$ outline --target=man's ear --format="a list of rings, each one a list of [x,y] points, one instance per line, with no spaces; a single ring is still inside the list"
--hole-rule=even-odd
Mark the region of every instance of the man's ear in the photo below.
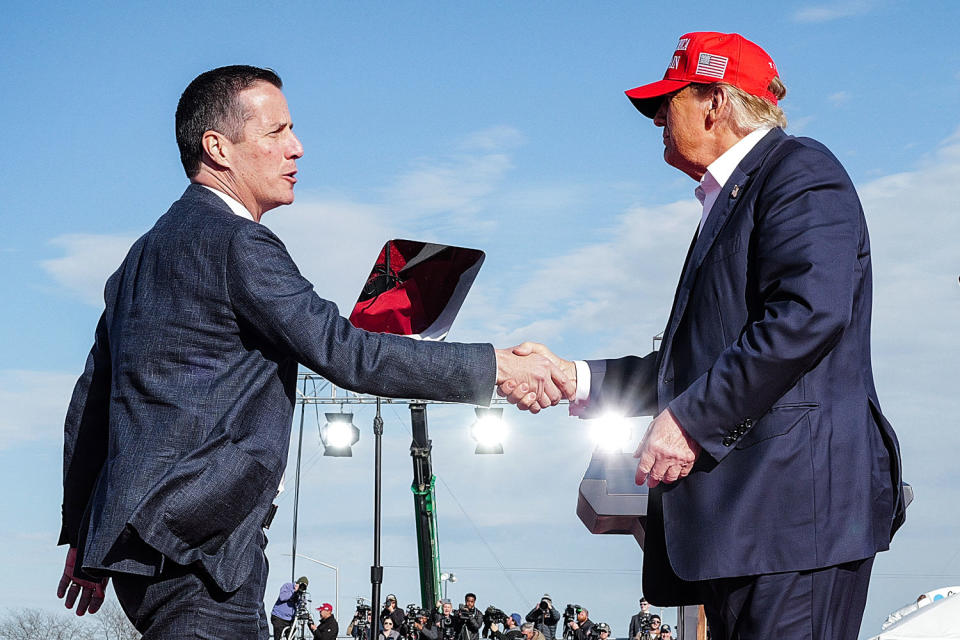
[[[706,104],[705,123],[707,129],[712,129],[715,124],[719,121],[723,113],[729,106],[727,96],[725,92],[721,87],[717,86],[712,90],[709,100]]]
[[[203,135],[201,141],[204,152],[205,159],[211,162],[215,167],[229,168],[231,165],[231,147],[232,143],[222,134],[214,130],[208,130]]]

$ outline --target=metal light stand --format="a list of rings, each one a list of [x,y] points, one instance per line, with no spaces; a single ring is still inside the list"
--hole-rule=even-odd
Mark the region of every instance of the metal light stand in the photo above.
[[[381,519],[381,467],[383,424],[381,413],[381,400],[378,396],[376,400],[376,413],[373,423],[373,428],[375,439],[374,507],[374,559],[371,568],[372,599],[371,606],[371,632],[374,626],[379,624],[381,608],[380,601],[381,586],[383,577],[383,568],[380,563]]]
[[[292,541],[291,562],[291,582],[296,581],[295,570],[295,566],[297,555],[297,539],[298,511],[300,488],[301,462],[302,456],[304,424],[306,405],[301,403],[301,414],[295,476],[294,502],[293,509]],[[306,397],[307,378],[304,376],[302,396]]]

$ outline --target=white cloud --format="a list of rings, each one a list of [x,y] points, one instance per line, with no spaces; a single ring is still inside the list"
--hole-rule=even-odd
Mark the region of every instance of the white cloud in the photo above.
[[[815,116],[809,115],[805,116],[793,117],[788,116],[788,123],[789,121],[788,131],[793,135],[800,135],[816,120]]]
[[[895,392],[909,390],[909,406],[938,404],[948,398],[955,404],[955,381],[950,363],[960,362],[960,343],[957,339],[956,322],[960,315],[960,287],[956,278],[960,272],[957,245],[960,229],[952,187],[960,181],[960,133],[959,129],[916,170],[883,177],[862,185],[860,192],[871,228],[875,277],[874,352],[883,356],[878,364],[887,379],[903,380],[890,389]]]
[[[464,151],[474,151],[489,152],[512,148],[522,145],[526,140],[524,135],[515,128],[505,125],[497,125],[464,136],[461,146]]]
[[[849,103],[853,96],[847,91],[839,91],[828,96],[827,99],[834,107],[840,107]]]
[[[508,297],[510,304],[501,307],[500,315],[515,323],[515,328],[504,336],[509,343],[527,339],[545,340],[568,338],[592,345],[589,353],[567,355],[587,356],[595,354],[594,349],[609,356],[621,348],[623,354],[647,347],[653,335],[662,330],[684,258],[699,217],[698,204],[692,199],[655,207],[635,206],[617,218],[602,242],[583,245],[566,254],[544,258],[530,280],[516,288],[521,293]]]
[[[829,5],[809,5],[798,10],[792,15],[794,22],[807,23],[819,23],[866,14],[874,9],[877,3],[869,0],[851,0]]]
[[[52,238],[49,243],[61,248],[65,254],[61,257],[41,262],[41,267],[65,290],[85,303],[99,307],[103,305],[103,287],[108,277],[119,265],[136,238],[132,236],[101,234],[66,234]]]
[[[441,162],[423,162],[416,168],[401,176],[387,192],[386,200],[411,213],[421,212],[427,214],[447,212],[460,213],[475,213],[479,210],[482,198],[490,194],[512,165],[508,155],[501,153],[489,153],[481,155],[455,156]]]
[[[59,372],[19,370],[0,370],[0,406],[3,410],[0,414],[0,450],[9,449],[28,442],[39,441],[53,442],[62,439],[64,419],[71,394],[78,375]]]

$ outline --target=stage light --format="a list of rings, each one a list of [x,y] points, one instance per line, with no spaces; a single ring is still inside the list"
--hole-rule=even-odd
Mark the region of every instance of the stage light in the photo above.
[[[352,424],[353,413],[325,413],[327,423],[320,429],[320,436],[324,449],[324,456],[343,457],[352,457],[352,446],[359,441],[360,433],[359,428]]]
[[[447,587],[448,583],[453,582],[457,582],[457,578],[455,574],[446,572],[441,574],[440,579],[443,586],[443,596],[445,600],[447,597]]]
[[[505,425],[502,418],[503,408],[486,408],[476,407],[475,411],[477,418],[471,428],[471,435],[477,443],[475,454],[500,454],[504,453],[503,444],[506,433]]]
[[[590,433],[598,451],[609,453],[620,452],[625,447],[631,443],[631,425],[627,418],[613,413],[590,421]]]

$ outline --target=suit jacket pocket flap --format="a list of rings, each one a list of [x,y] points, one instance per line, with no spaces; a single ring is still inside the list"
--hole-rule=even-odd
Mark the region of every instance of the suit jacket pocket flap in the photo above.
[[[170,531],[192,547],[201,549],[206,554],[214,555],[243,520],[255,507],[271,475],[269,470],[235,444],[227,442],[220,445],[204,460],[202,469],[182,486],[171,498],[164,513],[164,520]]]
[[[787,434],[811,411],[818,408],[820,404],[812,403],[795,403],[776,405],[759,420],[755,422],[753,426],[735,445],[735,449],[744,449],[766,440]]]

